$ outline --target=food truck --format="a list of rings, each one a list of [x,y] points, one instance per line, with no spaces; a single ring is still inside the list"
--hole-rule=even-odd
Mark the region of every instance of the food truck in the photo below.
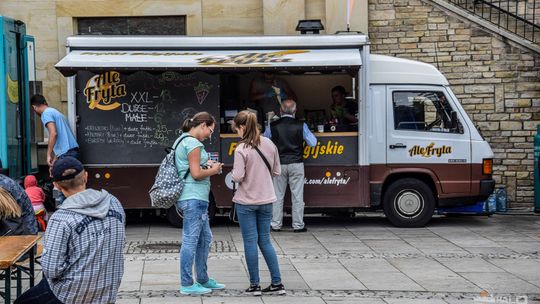
[[[67,55],[55,66],[68,80],[68,119],[77,136],[83,161],[89,173],[89,186],[108,190],[119,198],[125,208],[151,208],[148,192],[167,147],[180,135],[182,122],[196,112],[207,111],[216,117],[218,123],[212,137],[204,143],[210,156],[224,163],[223,174],[212,177],[210,216],[227,211],[231,205],[232,191],[231,172],[234,150],[239,140],[227,123],[238,111],[248,108],[256,110],[263,130],[273,118],[255,98],[258,85],[271,83],[258,95],[281,96],[283,91],[293,91],[298,105],[297,117],[306,121],[313,130],[318,142],[315,147],[304,146],[306,212],[382,210],[393,225],[404,227],[424,226],[433,215],[435,208],[473,204],[486,198],[494,188],[492,176],[492,151],[458,101],[445,77],[432,65],[415,61],[371,54],[367,35],[357,33],[329,35],[214,37],[164,36],[75,36],[67,39]],[[331,111],[332,89],[341,85],[347,92],[347,103],[355,105],[357,122],[346,124],[335,117],[337,111]],[[171,223],[180,220],[173,207],[167,212]],[[285,207],[290,207],[290,200],[286,200]]]
[[[2,59],[0,66],[0,167],[0,173],[19,180],[28,174],[37,172],[38,168],[37,157],[37,142],[35,134],[35,117],[29,105],[29,96],[36,90],[35,73],[34,46],[34,38],[26,34],[26,25],[21,21],[0,15],[0,55]]]

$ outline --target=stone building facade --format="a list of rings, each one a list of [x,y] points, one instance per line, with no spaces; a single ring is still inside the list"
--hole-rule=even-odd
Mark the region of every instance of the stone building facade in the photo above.
[[[452,88],[473,120],[491,144],[495,154],[495,177],[498,185],[507,185],[511,207],[531,207],[533,199],[533,138],[536,126],[540,121],[540,55],[515,45],[448,11],[427,0],[356,0],[352,14],[351,29],[368,33],[372,43],[372,52],[419,60],[437,66],[449,80]],[[114,0],[1,0],[0,5],[0,14],[19,19],[27,23],[27,32],[36,37],[37,69],[37,79],[43,81],[44,93],[53,106],[66,110],[66,104],[60,101],[67,99],[65,80],[53,67],[65,53],[65,38],[77,32],[77,18],[86,17],[147,16],[185,16],[186,24],[185,31],[187,35],[266,35],[297,34],[294,29],[298,19],[321,19],[326,28],[323,34],[345,29],[346,0]]]
[[[480,129],[483,135],[490,143],[495,154],[494,167],[495,178],[498,185],[506,185],[512,208],[530,207],[534,199],[533,180],[533,139],[536,132],[536,125],[540,123],[540,55],[511,43],[439,7],[430,1],[412,0],[369,0],[369,34],[372,44],[372,52],[423,61],[437,66],[450,82],[452,89],[470,116]]]

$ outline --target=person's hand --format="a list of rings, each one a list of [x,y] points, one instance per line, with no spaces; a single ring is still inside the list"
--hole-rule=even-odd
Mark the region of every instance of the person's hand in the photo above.
[[[213,163],[209,169],[210,170],[211,170],[212,175],[221,174],[222,172],[223,163],[217,162],[213,162]]]
[[[48,155],[47,158],[47,164],[50,165],[48,166],[52,168],[54,161],[54,157],[50,155]]]

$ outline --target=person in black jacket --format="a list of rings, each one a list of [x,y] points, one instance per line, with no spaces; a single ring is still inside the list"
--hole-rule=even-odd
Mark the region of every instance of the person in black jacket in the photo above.
[[[300,121],[295,118],[296,108],[296,102],[290,98],[282,102],[280,110],[281,114],[281,118],[271,123],[270,128],[267,128],[264,135],[272,140],[278,149],[281,163],[281,175],[273,178],[274,188],[276,192],[277,201],[273,206],[273,216],[271,224],[272,230],[278,231],[282,228],[283,208],[283,201],[287,186],[291,188],[292,206],[292,226],[294,232],[303,232],[307,231],[303,220],[304,210],[304,202],[303,198],[304,184],[303,143],[305,139],[308,146],[313,147],[317,144],[317,140],[306,124]]]

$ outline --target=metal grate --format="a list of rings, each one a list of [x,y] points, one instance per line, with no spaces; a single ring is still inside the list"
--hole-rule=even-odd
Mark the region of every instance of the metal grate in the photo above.
[[[447,1],[466,10],[471,13],[484,19],[492,23],[497,26],[536,44],[540,44],[540,0],[451,0]]]
[[[157,253],[178,253],[180,250],[181,242],[175,241],[139,241],[135,242],[126,242],[124,253],[127,254],[134,254]],[[236,253],[237,251],[233,241],[213,241],[210,248],[210,252],[215,253]]]

